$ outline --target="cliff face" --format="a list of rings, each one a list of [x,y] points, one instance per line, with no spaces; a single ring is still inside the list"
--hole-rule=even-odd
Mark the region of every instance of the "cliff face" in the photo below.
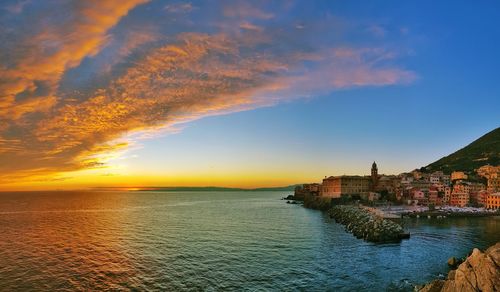
[[[419,291],[426,291],[424,292],[437,291],[451,292],[454,291],[481,291],[485,292],[490,291],[500,291],[500,241],[483,253],[477,249],[474,249],[472,253],[463,263],[459,265],[457,269],[449,272],[447,280],[436,280],[428,284]]]

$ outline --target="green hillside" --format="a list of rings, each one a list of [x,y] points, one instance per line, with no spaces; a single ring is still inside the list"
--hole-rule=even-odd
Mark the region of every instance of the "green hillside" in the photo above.
[[[446,173],[450,173],[453,171],[465,171],[471,173],[476,169],[486,164],[495,165],[500,165],[500,128],[496,128],[496,129],[486,134],[465,147],[425,167],[426,171],[434,171],[441,170]]]

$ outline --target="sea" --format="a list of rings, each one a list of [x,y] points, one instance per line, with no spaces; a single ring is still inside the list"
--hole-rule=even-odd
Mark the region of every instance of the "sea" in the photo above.
[[[412,291],[414,286],[447,275],[447,258],[464,256],[475,247],[484,249],[500,240],[500,217],[430,219],[424,218],[404,220],[404,225],[411,233],[411,238],[398,243],[374,244],[356,238],[322,212],[287,203],[280,199],[290,194],[286,192],[208,192],[92,191],[62,192],[24,192],[0,193],[0,291]]]

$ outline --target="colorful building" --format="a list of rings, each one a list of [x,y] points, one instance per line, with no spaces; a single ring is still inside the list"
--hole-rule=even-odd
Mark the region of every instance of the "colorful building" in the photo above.
[[[476,172],[481,176],[486,178],[487,180],[487,188],[488,192],[493,193],[499,192],[500,190],[500,166],[496,166],[487,165],[480,167]]]
[[[487,190],[492,193],[500,192],[500,180],[499,176],[495,176],[497,177],[492,177],[488,179],[487,186]]]
[[[450,201],[449,203],[451,206],[464,207],[468,205],[469,203],[470,198],[469,193],[463,192],[453,192],[450,197]]]
[[[497,210],[500,209],[500,192],[496,192],[498,193],[489,194],[487,195],[486,200],[486,208],[489,209],[493,209]]]
[[[359,194],[370,191],[371,187],[371,178],[363,176],[331,176],[324,179],[322,184],[320,196],[335,198],[339,198],[343,195],[352,195]]]
[[[487,195],[490,194],[485,190],[483,190],[476,193],[471,193],[471,201],[473,198],[476,202],[478,206],[485,206],[486,202]]]
[[[325,177],[321,185],[320,190],[320,196],[335,198],[339,198],[343,195],[359,195],[363,193],[376,190],[378,184],[379,178],[377,164],[373,162],[371,170],[371,176],[350,176],[346,175],[340,176],[335,176]]]
[[[462,171],[453,171],[451,174],[451,179],[452,181],[459,180],[466,180],[468,178],[467,174],[466,174]]]

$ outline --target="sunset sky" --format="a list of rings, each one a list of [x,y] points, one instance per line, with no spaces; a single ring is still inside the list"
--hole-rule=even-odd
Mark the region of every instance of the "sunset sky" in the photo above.
[[[100,187],[167,186],[220,186],[243,187],[277,186],[320,181],[325,175],[368,174],[373,160],[377,161],[380,173],[395,174],[425,165],[462,147],[500,125],[500,22],[498,1],[254,1],[70,0],[3,0],[0,5],[0,190],[73,189]]]

